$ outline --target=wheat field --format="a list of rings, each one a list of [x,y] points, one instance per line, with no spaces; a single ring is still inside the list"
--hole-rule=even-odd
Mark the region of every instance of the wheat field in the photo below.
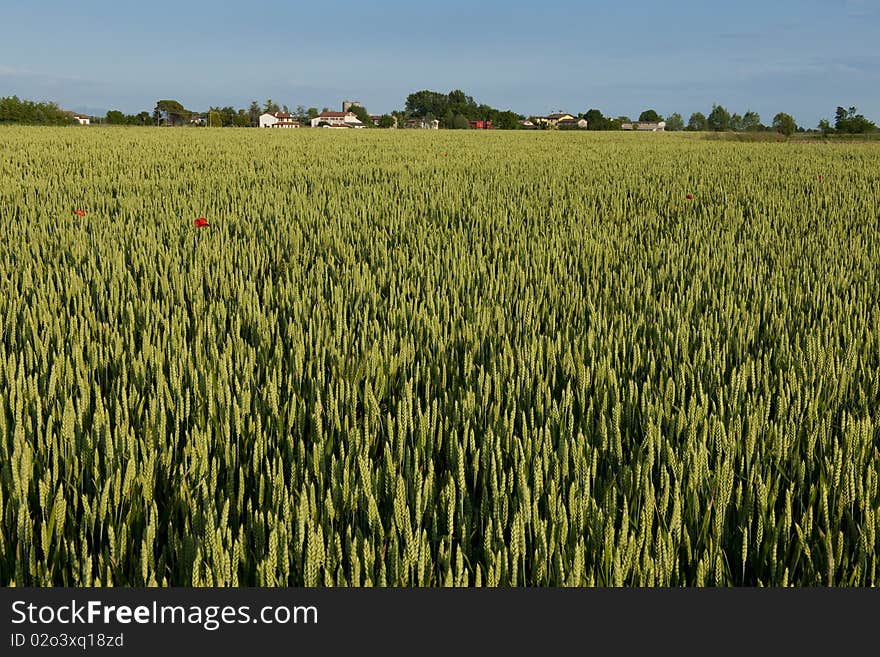
[[[880,575],[880,144],[798,142],[745,144],[673,134],[70,128],[4,128],[0,130],[0,586],[73,586],[877,586]]]

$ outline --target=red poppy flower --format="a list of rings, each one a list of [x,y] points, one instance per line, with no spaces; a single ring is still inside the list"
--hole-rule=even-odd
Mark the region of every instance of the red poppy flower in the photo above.
[[[83,217],[87,214],[82,210],[77,209],[77,210],[74,211],[74,214],[80,217]]]
[[[693,200],[694,197],[693,194],[687,194],[686,197],[689,200]]]
[[[823,180],[823,176],[821,175],[819,175],[818,178],[818,180]]]
[[[208,227],[210,225],[204,217],[198,217],[194,222],[194,226],[198,228]]]

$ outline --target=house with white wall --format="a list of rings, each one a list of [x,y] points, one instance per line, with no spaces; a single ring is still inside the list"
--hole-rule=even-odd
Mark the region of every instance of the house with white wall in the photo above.
[[[294,119],[291,114],[283,112],[277,112],[271,113],[265,112],[259,118],[259,127],[264,128],[300,128],[300,123]]]
[[[320,114],[311,120],[311,127],[348,128],[365,128],[364,124],[359,120],[355,114],[349,111],[338,112],[330,111],[320,112]]]

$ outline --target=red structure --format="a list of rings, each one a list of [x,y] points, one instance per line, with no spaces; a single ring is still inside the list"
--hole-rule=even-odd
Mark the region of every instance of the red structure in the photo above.
[[[470,127],[473,129],[484,129],[488,130],[493,128],[492,121],[483,120],[470,121]]]

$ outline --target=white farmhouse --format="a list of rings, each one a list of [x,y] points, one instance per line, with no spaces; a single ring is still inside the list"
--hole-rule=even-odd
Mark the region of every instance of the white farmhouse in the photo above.
[[[349,111],[338,112],[326,111],[321,113],[315,118],[311,120],[311,127],[318,127],[320,126],[334,128],[365,128],[364,124],[359,120],[355,114]]]
[[[81,125],[90,125],[90,116],[76,114],[72,117]]]
[[[294,119],[290,113],[281,112],[267,113],[262,114],[259,118],[259,127],[264,128],[300,128],[300,123]]]

